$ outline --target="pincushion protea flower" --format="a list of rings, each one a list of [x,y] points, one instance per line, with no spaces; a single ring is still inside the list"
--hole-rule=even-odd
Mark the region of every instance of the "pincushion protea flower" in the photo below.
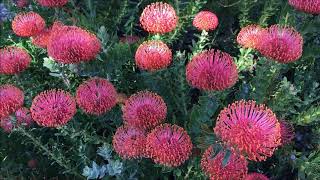
[[[50,37],[51,31],[51,29],[47,29],[47,28],[45,29],[41,32],[38,34],[34,36],[32,36],[32,43],[36,46],[40,48],[47,48],[47,45]]]
[[[87,31],[75,26],[64,26],[59,23],[55,23],[52,28],[50,37],[48,43],[47,48],[49,56],[53,57],[53,59],[60,63],[67,64],[86,62],[95,59],[96,55],[100,52],[101,44],[98,38],[93,34]]]
[[[0,117],[0,126],[3,130],[3,131],[7,133],[11,133],[14,127],[13,123],[12,122],[10,117],[6,117],[1,119]]]
[[[120,42],[124,43],[133,44],[139,41],[141,39],[137,36],[125,36],[120,38]]]
[[[120,126],[117,130],[114,136],[113,137],[113,146],[116,152],[124,159],[134,159],[143,157],[145,154],[145,147],[146,135],[144,131],[138,128],[125,126]]]
[[[31,58],[27,51],[21,48],[12,46],[10,47],[5,47],[7,48],[0,49],[0,74],[13,75],[21,72],[28,68],[31,62]]]
[[[215,30],[217,27],[219,23],[218,18],[215,14],[209,11],[201,11],[195,15],[193,22],[193,26],[200,30],[210,31],[211,30]]]
[[[272,25],[272,26],[268,28],[267,33],[264,33],[264,34],[261,38],[257,48],[261,53],[263,55],[267,57],[275,60],[281,63],[288,63],[293,62],[297,60],[302,56],[303,46],[303,39],[299,32],[296,31],[292,28],[285,27],[281,27],[278,25]]]
[[[41,32],[45,27],[45,22],[43,18],[38,14],[34,12],[28,12],[26,13],[19,13],[19,14],[15,16],[14,20],[12,22],[12,28],[15,34],[22,37],[28,37],[33,36]]]
[[[79,106],[82,110],[89,114],[96,115],[101,115],[105,113],[115,106],[117,102],[117,94],[116,90],[112,84],[107,80],[102,78],[95,77],[88,80],[82,83],[78,88],[76,94],[76,99]]]
[[[193,57],[191,62],[187,65],[186,70],[186,77],[189,84],[194,87],[203,90],[211,91],[212,90],[223,90],[231,87],[235,84],[238,79],[238,75],[237,68],[230,55],[227,53],[211,49],[213,50],[204,51],[200,53]]]
[[[268,157],[272,156],[273,153],[281,143],[280,123],[278,121],[274,113],[269,109],[263,105],[258,105],[253,101],[248,101],[240,100],[242,101],[237,101],[226,108],[220,112],[214,130],[217,136],[218,136],[225,142],[232,147],[238,150],[249,159],[255,161],[263,161]]]
[[[245,179],[246,180],[269,180],[269,178],[264,175],[260,173],[251,173],[247,175]]]
[[[29,1],[27,0],[14,0],[14,4],[15,3],[17,7],[21,8],[26,7],[29,3]]]
[[[252,24],[254,25],[249,25],[241,29],[237,37],[237,42],[242,46],[246,48],[251,48],[256,49],[260,41],[263,37],[260,36],[263,36],[266,30],[258,25]]]
[[[33,122],[29,109],[28,109],[24,107],[23,107],[19,109],[15,112],[16,119],[16,123],[17,125],[21,125],[26,127],[30,127],[33,123]]]
[[[6,84],[8,85],[1,85],[0,88],[0,119],[8,116],[13,113],[19,108],[23,105],[24,101],[24,93],[18,88],[12,85]]]
[[[172,53],[168,46],[166,44],[159,40],[150,40],[152,41],[147,41],[141,44],[138,48],[135,55],[135,61],[138,67],[143,70],[154,71],[166,68],[167,67],[171,64],[172,60]]]
[[[160,124],[165,120],[167,112],[167,107],[162,97],[154,93],[147,91],[142,91],[133,95],[128,99],[125,102],[124,106],[122,107],[124,123],[128,125],[129,126],[133,126],[139,128],[147,129],[151,129]]]
[[[61,90],[57,90],[53,89],[54,90],[45,91],[36,96],[33,100],[32,105],[30,109],[32,118],[38,125],[46,127],[59,127],[64,125],[73,118],[76,112],[76,103],[71,94],[65,91]]]
[[[284,145],[288,144],[292,141],[295,136],[294,128],[293,125],[286,121],[282,121],[284,120],[280,121],[281,137],[281,144]]]
[[[175,167],[179,166],[189,159],[191,154],[193,145],[189,136],[185,130],[177,125],[164,124],[158,126],[154,129],[147,135],[146,146],[146,150],[147,156],[151,158],[155,162],[162,165],[170,167]]]
[[[166,3],[161,2],[157,2],[149,5],[144,9],[140,17],[140,22],[144,30],[145,30],[151,33],[161,33],[161,34],[170,32],[171,31],[176,27],[178,22],[178,18],[174,9],[172,6]]]
[[[288,1],[291,6],[292,6],[296,9],[300,11],[302,11],[306,13],[313,14],[320,14],[320,1],[318,0],[290,0]]]
[[[219,152],[214,152],[217,150],[214,150],[213,146],[210,146],[205,152],[202,157],[201,162],[201,167],[204,172],[209,176],[211,180],[226,180],[243,179],[247,174],[248,169],[247,166],[248,164],[245,158],[236,154],[236,153],[232,152],[228,161],[224,166],[223,161],[226,154],[226,153],[223,149]]]
[[[68,1],[69,0],[36,0],[41,6],[48,7],[60,7],[65,5]]]

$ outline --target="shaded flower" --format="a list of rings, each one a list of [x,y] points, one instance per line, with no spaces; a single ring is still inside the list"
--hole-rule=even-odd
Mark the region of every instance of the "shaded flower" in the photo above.
[[[293,62],[297,60],[302,56],[303,46],[303,39],[299,32],[298,32],[292,28],[285,27],[281,27],[278,25],[272,25],[272,26],[268,28],[267,32],[262,35],[259,43],[257,48],[260,52],[260,53],[268,58],[273,59],[281,63],[288,63]]]
[[[3,130],[3,131],[7,133],[11,133],[14,127],[13,123],[12,122],[10,117],[6,117],[1,119],[0,120],[0,126]]]
[[[26,127],[30,127],[33,123],[33,122],[29,109],[28,109],[24,107],[23,107],[19,109],[15,112],[16,119],[16,123],[17,125],[21,125]]]
[[[165,120],[167,112],[167,107],[164,101],[161,96],[158,95],[158,94],[147,91],[142,91],[133,95],[128,99],[125,102],[124,106],[122,107],[124,123],[129,126],[133,126],[139,128],[147,129],[151,129],[160,124]]]
[[[0,23],[3,21],[7,21],[11,19],[13,15],[13,12],[10,12],[7,7],[6,7],[4,3],[0,3]]]
[[[69,0],[36,0],[38,3],[39,4],[42,6],[47,7],[61,7],[65,5],[68,1]]]
[[[214,150],[213,146],[210,146],[205,152],[202,157],[201,162],[201,167],[204,172],[209,176],[211,180],[225,180],[244,179],[244,178],[247,174],[248,169],[247,167],[248,163],[244,157],[238,155],[234,152],[231,152],[231,154],[227,163],[223,164],[224,159],[226,155],[226,151],[222,150],[220,152],[215,150]]]
[[[172,53],[168,46],[166,44],[159,40],[152,40],[150,41],[146,41],[139,46],[136,52],[135,57],[135,61],[138,67],[143,70],[154,71],[166,68],[167,67],[171,64],[172,60]]]
[[[21,8],[25,7],[29,4],[29,0],[13,0],[17,7]]]
[[[120,42],[124,43],[133,44],[139,41],[141,39],[137,36],[132,36],[128,35],[130,36],[125,36],[120,38]]]
[[[19,108],[23,105],[24,101],[24,93],[18,88],[12,85],[6,84],[8,85],[1,85],[0,88],[0,119],[8,116],[13,113]]]
[[[295,135],[294,129],[293,125],[286,121],[280,121],[281,137],[281,144],[284,145],[288,144],[294,139]]]
[[[166,166],[171,167],[175,167],[179,166],[189,159],[190,155],[191,155],[193,146],[190,138],[186,131],[182,128],[176,125],[164,124],[158,126],[154,129],[147,135],[146,148],[147,156],[151,158],[154,162]]]
[[[38,160],[36,159],[30,159],[27,163],[28,167],[32,169],[36,169],[38,165]]]
[[[211,91],[214,90],[224,90],[233,86],[237,82],[238,78],[238,74],[236,65],[233,61],[231,56],[227,53],[212,49],[213,50],[204,51],[194,56],[187,66],[186,69],[186,77],[189,84],[194,87],[203,90]]]
[[[29,12],[25,13],[19,13],[19,14],[15,16],[14,20],[12,22],[12,28],[15,34],[22,37],[28,37],[33,36],[41,32],[45,27],[45,21],[38,13],[32,12]]]
[[[88,80],[82,83],[78,88],[76,94],[76,98],[78,106],[85,112],[88,114],[97,115],[101,115],[107,112],[113,108],[116,104],[117,94],[116,90],[112,84],[108,80],[101,78],[96,77]]]
[[[144,9],[140,17],[140,22],[144,30],[145,30],[151,33],[161,33],[161,34],[170,32],[171,31],[176,27],[178,22],[178,18],[174,9],[171,5],[166,3],[161,2],[157,2],[149,5]]]
[[[61,90],[57,90],[53,89],[54,90],[45,91],[36,96],[33,100],[32,105],[30,109],[32,117],[35,122],[41,126],[48,127],[59,127],[64,125],[73,118],[76,112],[76,103],[71,94],[65,91]]]
[[[47,29],[47,28],[45,29],[41,32],[38,34],[34,36],[32,36],[32,44],[40,48],[47,48],[47,44],[48,44],[51,32],[51,29]]]
[[[246,180],[269,180],[269,178],[264,175],[260,173],[251,173],[247,175],[245,179]]]
[[[249,159],[255,161],[264,161],[267,157],[271,157],[273,153],[281,143],[280,124],[277,119],[274,113],[269,109],[263,105],[258,105],[253,101],[246,101],[243,100],[235,102],[220,112],[214,130],[217,136],[218,136],[225,142],[232,147],[238,150]]]
[[[12,47],[8,47],[1,49],[0,50],[0,74],[13,75],[19,73],[23,71],[29,67],[31,62],[31,58],[27,51],[19,47],[18,47],[10,46]]]
[[[313,14],[320,14],[320,1],[318,0],[290,0],[288,1],[291,6],[292,6],[296,9],[300,11],[302,11],[306,13]]]
[[[117,130],[114,136],[113,137],[113,146],[116,152],[124,159],[134,159],[143,157],[145,154],[145,146],[146,136],[145,131],[138,128],[126,126],[122,126],[117,129]]]
[[[219,23],[218,18],[213,12],[207,11],[199,11],[195,16],[193,22],[193,26],[200,30],[210,31],[211,30],[215,30],[217,27]]]
[[[246,48],[251,48],[256,49],[261,39],[262,39],[261,36],[263,36],[266,30],[258,25],[255,24],[249,25],[241,29],[237,37],[237,43]]]

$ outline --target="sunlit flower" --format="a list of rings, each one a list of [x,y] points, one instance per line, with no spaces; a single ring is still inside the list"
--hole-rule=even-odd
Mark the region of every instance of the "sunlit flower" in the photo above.
[[[13,123],[12,122],[10,117],[6,117],[1,119],[0,117],[0,126],[3,130],[3,131],[7,133],[11,133],[14,127]]]
[[[189,84],[194,87],[203,90],[211,91],[214,90],[224,90],[231,87],[235,84],[238,79],[238,75],[237,68],[231,56],[227,53],[211,49],[213,50],[204,51],[194,56],[187,66],[186,69],[186,77]]]
[[[12,22],[12,28],[15,34],[22,37],[28,37],[33,36],[41,32],[45,27],[45,22],[43,18],[38,14],[34,12],[29,12],[25,13],[21,13],[15,16],[14,20]]]
[[[0,119],[8,116],[13,113],[19,108],[23,105],[24,101],[24,93],[18,88],[12,85],[7,85],[9,84],[5,85],[1,85],[0,88]]]
[[[260,173],[251,173],[247,175],[245,179],[246,180],[269,180],[269,178],[264,175]]]
[[[15,112],[16,122],[17,125],[21,125],[26,127],[30,127],[33,123],[33,122],[29,109],[28,109],[24,107],[23,107],[19,109]]]
[[[200,30],[210,31],[211,30],[215,30],[217,27],[219,23],[218,18],[215,14],[209,11],[201,11],[195,15],[193,22],[193,26]]]
[[[32,36],[32,43],[36,46],[40,48],[47,48],[47,45],[50,37],[51,31],[51,29],[44,29],[43,31],[38,34],[34,36]]]
[[[254,24],[255,25],[249,25],[243,28],[242,28],[237,37],[237,42],[242,46],[246,48],[251,48],[256,49],[258,44],[262,38],[260,37],[263,36],[266,31],[266,30],[259,26]]]
[[[295,135],[294,129],[293,125],[286,121],[280,121],[281,137],[281,144],[284,145],[288,144],[294,139]]]
[[[41,6],[48,7],[60,7],[65,5],[68,1],[69,0],[36,0]]]
[[[12,46],[11,47],[7,47],[2,49],[0,49],[0,74],[12,75],[17,74],[23,71],[28,68],[31,62],[31,58],[27,51],[21,48]]]
[[[318,0],[290,0],[288,1],[291,6],[292,6],[296,9],[300,11],[302,11],[306,13],[313,14],[320,14],[320,1]]]
[[[157,2],[149,5],[144,9],[140,17],[140,22],[144,30],[145,30],[151,33],[166,33],[172,31],[176,27],[178,22],[178,18],[174,9],[172,6],[166,3],[161,2]]]

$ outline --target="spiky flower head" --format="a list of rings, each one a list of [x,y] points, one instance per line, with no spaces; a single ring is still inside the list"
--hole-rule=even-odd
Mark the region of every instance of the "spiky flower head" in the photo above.
[[[245,179],[246,180],[269,180],[269,178],[264,175],[260,173],[251,173],[247,175]]]
[[[204,51],[194,56],[187,66],[186,69],[186,77],[189,84],[193,87],[203,90],[210,91],[215,90],[217,91],[224,90],[233,86],[237,82],[238,78],[238,74],[236,65],[233,61],[231,56],[227,53],[212,49],[213,50]]]
[[[313,14],[320,14],[320,1],[318,0],[290,0],[288,1],[291,6],[300,11],[302,11],[306,13]]]
[[[32,41],[32,44],[40,48],[47,48],[47,44],[48,44],[51,32],[51,29],[45,28],[43,31],[36,35],[31,37]]]
[[[135,60],[136,64],[140,69],[150,71],[154,71],[166,68],[167,67],[171,64],[172,60],[172,53],[168,46],[166,44],[159,40],[149,40],[151,41],[146,41],[139,46],[136,52],[135,56]]]
[[[38,13],[32,12],[23,13],[25,12],[17,14],[12,22],[12,29],[16,35],[23,37],[30,37],[35,35],[41,32],[45,27],[45,21]]]
[[[292,124],[286,121],[282,120],[281,122],[280,120],[281,138],[281,144],[284,145],[288,144],[294,139],[295,135],[294,128]]]
[[[133,95],[128,99],[125,102],[124,106],[122,107],[124,123],[129,126],[133,126],[139,128],[147,129],[151,129],[160,124],[163,123],[166,117],[167,111],[167,107],[162,97],[155,93],[147,91],[142,91]]]
[[[28,68],[31,62],[31,58],[27,51],[19,47],[10,46],[2,49],[0,49],[0,74],[11,75],[17,74],[23,71]]]
[[[268,108],[263,105],[259,105],[254,101],[248,101],[240,100],[242,101],[237,101],[227,107],[221,111],[218,117],[214,130],[217,136],[218,136],[225,142],[230,146],[241,152],[243,155],[248,157],[248,159],[255,161],[261,161],[266,160],[267,157],[271,157],[273,153],[281,143],[280,123],[278,121],[274,113]]]
[[[237,43],[246,48],[251,48],[256,49],[261,39],[262,39],[261,36],[263,36],[266,30],[258,25],[254,24],[253,24],[242,28],[239,33],[237,37]]]
[[[207,31],[214,30],[216,29],[219,23],[218,18],[215,13],[208,11],[201,11],[195,15],[193,22],[193,26],[197,28],[199,30],[203,30]]]
[[[88,114],[97,115],[101,115],[107,112],[113,108],[116,105],[117,101],[117,93],[112,83],[111,83],[106,79],[95,77],[94,77],[82,83],[78,88],[76,94],[76,98],[78,106],[85,112]]]
[[[224,150],[218,151],[213,148],[213,146],[210,146],[205,152],[202,157],[201,162],[201,167],[205,174],[209,176],[211,180],[225,180],[244,179],[244,178],[247,174],[248,169],[247,167],[248,163],[244,157],[239,155],[234,152],[231,152],[229,159],[226,164],[223,164],[224,159],[226,155],[226,151]]]
[[[147,135],[146,148],[147,156],[151,158],[155,163],[170,167],[177,167],[184,163],[187,159],[188,160],[191,154],[193,146],[190,138],[186,131],[182,128],[176,125],[164,124],[158,126],[154,129]]]
[[[11,133],[14,128],[14,126],[12,122],[10,117],[6,117],[4,118],[0,118],[0,126],[3,130],[3,131],[7,133]]]
[[[57,90],[53,89],[54,90],[45,91],[36,96],[33,100],[32,105],[30,109],[31,113],[33,119],[38,125],[46,127],[59,127],[64,125],[73,118],[76,112],[76,103],[74,99],[71,94],[65,91],[61,90]]]
[[[36,0],[38,3],[39,4],[42,6],[47,7],[61,7],[65,5],[66,3],[67,5],[68,0]]]
[[[263,36],[260,36],[260,41],[257,48],[260,52],[260,53],[268,58],[269,58],[281,63],[289,63],[293,62],[297,60],[302,56],[303,48],[303,39],[300,33],[293,29],[294,28],[285,27],[281,27],[278,25],[272,25],[272,26],[268,28],[266,34],[265,32]]]
[[[18,88],[12,85],[7,84],[5,85],[1,85],[0,88],[0,119],[8,116],[13,113],[19,108],[23,105],[24,101],[24,93]]]
[[[166,3],[161,2],[157,2],[149,5],[144,9],[140,17],[140,22],[144,30],[151,33],[159,33],[161,34],[171,32],[176,27],[178,22],[178,18],[174,9],[171,5]]]
[[[122,126],[117,129],[117,130],[114,136],[113,137],[113,146],[115,150],[119,155],[121,158],[126,159],[135,159],[139,158],[144,157],[145,153],[145,149],[146,135],[144,130],[138,128],[127,126]]]
[[[16,125],[21,125],[26,127],[30,127],[33,123],[33,122],[30,111],[28,111],[30,110],[24,107],[21,108],[19,108],[15,113],[16,121]]]

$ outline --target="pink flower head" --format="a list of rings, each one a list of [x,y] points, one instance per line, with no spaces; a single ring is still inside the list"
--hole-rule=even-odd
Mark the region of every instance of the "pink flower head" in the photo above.
[[[233,86],[237,82],[238,78],[238,74],[236,65],[233,61],[231,56],[227,53],[211,49],[213,50],[204,51],[199,54],[193,57],[191,62],[187,65],[186,70],[186,77],[189,84],[194,87],[199,89],[208,91],[217,90],[224,90]]]
[[[14,127],[13,123],[12,122],[10,117],[6,117],[1,119],[0,120],[0,126],[3,130],[3,131],[7,133],[11,133]]]
[[[8,116],[13,113],[19,108],[23,105],[24,101],[24,93],[18,88],[12,85],[1,85],[0,88],[0,119]]]
[[[99,39],[93,34],[87,31],[75,26],[65,26],[58,23],[54,23],[49,40],[47,45],[48,55],[54,58],[57,62],[65,64],[71,64],[75,63],[86,62],[95,59],[101,48],[101,44]]]
[[[273,59],[281,63],[288,63],[293,62],[297,60],[302,56],[303,46],[303,39],[299,32],[298,32],[292,28],[285,27],[283,28],[278,25],[272,25],[272,26],[268,28],[267,32],[262,35],[259,43],[257,48],[260,52],[260,53],[268,58]]]
[[[219,152],[215,152],[213,146],[210,146],[205,152],[202,157],[201,162],[201,167],[204,172],[209,176],[211,180],[229,180],[242,179],[246,176],[248,169],[247,167],[248,163],[244,157],[240,156],[233,152],[232,153],[227,163],[224,166],[223,162],[226,152],[222,150]],[[214,155],[217,154],[216,156]]]
[[[48,7],[61,7],[65,5],[68,1],[69,0],[36,0],[41,6]]]
[[[256,49],[259,43],[262,38],[261,36],[263,36],[266,30],[261,27],[258,25],[252,24],[254,25],[249,25],[243,28],[242,28],[237,37],[237,43],[246,48],[251,48]]]
[[[147,154],[154,162],[165,166],[172,167],[177,167],[184,163],[187,159],[188,160],[191,154],[193,145],[189,136],[185,130],[177,125],[164,124],[158,126],[154,129],[147,135],[146,146],[146,150]]]
[[[137,65],[140,69],[150,71],[154,71],[166,68],[167,67],[171,64],[172,60],[172,53],[168,46],[166,44],[159,40],[153,40],[149,41],[146,41],[139,46],[136,52],[135,57],[135,61]]]
[[[126,126],[122,126],[117,129],[117,130],[114,136],[113,137],[113,146],[115,150],[119,155],[121,158],[126,159],[135,159],[143,157],[145,153],[145,147],[146,135],[144,131],[138,128]]]
[[[209,11],[201,11],[195,15],[193,22],[193,26],[200,30],[210,31],[211,30],[215,30],[217,27],[219,23],[218,18],[215,14]]]
[[[246,180],[269,180],[269,178],[264,175],[260,173],[251,173],[247,175],[245,179]]]
[[[293,125],[286,121],[280,121],[281,137],[281,144],[284,145],[288,144],[294,139],[295,135],[294,129]]]
[[[19,109],[15,112],[16,119],[16,123],[17,125],[21,125],[26,127],[30,127],[33,123],[33,122],[29,109],[28,109],[24,107],[23,107]]]
[[[14,1],[17,7],[21,8],[26,7],[29,3],[29,1],[27,0],[16,0]]]
[[[117,101],[117,94],[116,90],[112,84],[107,80],[102,78],[98,78],[96,77],[88,80],[82,83],[78,88],[76,94],[76,98],[78,106],[84,111],[88,114],[97,115],[101,115],[109,111],[116,105]]]
[[[161,33],[159,34],[167,33],[171,31],[176,27],[178,22],[178,18],[174,9],[171,5],[166,3],[161,2],[157,2],[149,5],[144,9],[140,17],[140,22],[144,30],[145,30],[151,33]]]
[[[15,16],[14,20],[12,22],[12,28],[15,34],[22,37],[28,37],[33,36],[41,32],[45,27],[45,20],[38,14],[34,12],[29,12],[25,13],[19,13],[19,14]]]
[[[123,115],[124,123],[129,126],[133,126],[139,128],[147,129],[151,129],[160,124],[163,123],[166,117],[167,111],[167,107],[162,97],[154,93],[146,91],[142,91],[133,95],[128,99],[126,100],[124,105],[122,109],[123,113]]]
[[[41,32],[38,34],[34,36],[32,36],[32,43],[36,46],[40,48],[47,48],[47,45],[50,37],[51,31],[51,29],[47,29],[47,28],[45,29]]]
[[[267,157],[271,157],[273,153],[281,143],[280,124],[277,119],[274,113],[269,109],[263,105],[258,105],[253,101],[248,101],[240,100],[242,101],[237,101],[221,111],[218,117],[214,130],[217,135],[225,142],[232,147],[238,150],[249,159],[255,161],[264,161]]]
[[[54,90],[45,91],[36,96],[33,100],[32,105],[30,109],[31,113],[33,119],[38,125],[46,127],[59,127],[64,125],[73,118],[76,112],[76,103],[71,94],[65,91],[61,90],[57,90],[53,89]]]
[[[19,73],[23,71],[29,67],[31,62],[31,58],[27,51],[19,47],[18,47],[10,46],[12,47],[8,47],[1,49],[0,50],[0,74],[13,75]]]
[[[133,44],[139,41],[141,39],[137,36],[125,36],[120,38],[120,42],[124,43]]]
[[[288,1],[291,6],[292,6],[296,9],[300,11],[302,11],[306,13],[313,14],[320,14],[320,1],[318,0],[290,0]]]

